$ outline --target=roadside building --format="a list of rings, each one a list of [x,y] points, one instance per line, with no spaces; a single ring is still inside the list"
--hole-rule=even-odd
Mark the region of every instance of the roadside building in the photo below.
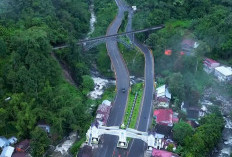
[[[8,146],[4,147],[4,148],[1,154],[1,157],[12,157],[12,155],[14,151],[14,147]]]
[[[160,98],[164,98],[171,99],[171,95],[167,87],[165,86],[167,85],[163,85],[161,86],[156,89],[156,93],[158,93],[156,95],[157,99]]]
[[[157,124],[156,124],[155,128],[153,130],[154,132],[160,134],[164,135],[164,137],[165,139],[172,138],[172,126]]]
[[[173,112],[172,109],[157,109],[159,110],[155,110],[153,116],[155,118],[156,122],[156,124],[164,125],[169,126],[173,126],[173,123],[175,123],[179,121],[178,117],[173,116]]]
[[[194,51],[199,45],[197,42],[191,39],[184,39],[181,44],[182,52],[187,55],[194,55]]]
[[[163,149],[164,147],[164,136],[165,135],[161,134],[155,132],[151,134],[155,135],[154,136],[155,140],[154,148],[159,149]]]
[[[2,149],[7,146],[9,146],[9,142],[5,137],[1,136],[0,136],[0,148]]]
[[[169,108],[169,105],[171,97],[170,91],[169,93],[167,86],[166,88],[166,85],[163,85],[161,86],[160,87],[156,89],[156,100],[155,104],[156,104],[158,108]]]
[[[216,77],[217,77],[219,81],[231,81],[232,79],[232,68],[231,67],[219,66],[221,67],[216,67],[215,69],[215,73],[214,73]]]
[[[152,157],[178,157],[178,155],[171,152],[165,151],[163,150],[153,149],[152,153]]]
[[[169,108],[170,99],[169,99],[165,97],[158,97],[156,103],[158,108]]]
[[[215,68],[220,66],[220,63],[216,62],[216,61],[209,58],[206,58],[203,62],[204,68],[203,68],[205,72],[210,73],[214,72]]]
[[[108,120],[109,115],[111,110],[112,105],[110,101],[106,100],[104,100],[101,105],[100,104],[96,112],[97,113],[96,117],[96,121],[97,125],[106,125],[106,124]]]

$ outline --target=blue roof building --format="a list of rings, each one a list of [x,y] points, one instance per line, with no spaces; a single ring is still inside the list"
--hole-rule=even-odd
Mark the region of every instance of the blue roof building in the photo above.
[[[6,137],[0,136],[0,148],[3,148],[9,145],[9,141],[5,138]]]
[[[0,156],[1,157],[11,157],[14,151],[14,147],[8,146],[4,148]]]

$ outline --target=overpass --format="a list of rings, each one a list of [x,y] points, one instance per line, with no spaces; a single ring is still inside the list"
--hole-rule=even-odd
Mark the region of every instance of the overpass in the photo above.
[[[139,33],[150,31],[157,30],[164,28],[166,27],[164,25],[161,25],[157,26],[149,28],[132,31],[129,31],[121,33],[113,34],[111,35],[101,36],[89,39],[83,40],[78,41],[76,44],[79,45],[83,45],[84,47],[87,46],[87,50],[92,47],[96,46],[101,43],[106,42],[106,40],[117,40],[119,42],[123,43],[125,46],[125,42],[121,41],[123,40],[118,37],[120,37],[128,35],[132,35],[134,38],[134,34]],[[53,51],[54,50],[62,49],[68,47],[68,45],[63,45],[59,46],[53,47]],[[89,46],[86,45],[88,44]]]
[[[129,128],[125,129],[120,129],[119,126],[113,126],[109,127],[103,126],[95,127],[97,126],[91,126],[87,132],[86,135],[86,144],[90,146],[91,146],[94,144],[98,144],[100,140],[100,137],[105,134],[109,135],[118,136],[118,138],[117,147],[126,149],[128,146],[128,138],[138,139],[147,143],[147,151],[152,151],[153,148],[159,149],[163,147],[163,143],[162,139],[163,137],[158,134],[154,135],[153,134],[149,134],[146,132],[138,131],[134,129]]]

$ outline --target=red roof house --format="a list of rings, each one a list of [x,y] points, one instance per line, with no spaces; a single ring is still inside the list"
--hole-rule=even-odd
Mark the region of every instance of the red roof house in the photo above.
[[[207,58],[203,61],[204,66],[204,70],[208,73],[214,72],[213,71],[216,67],[220,66],[220,62],[219,64],[217,61]]]
[[[171,152],[165,151],[163,150],[153,149],[152,153],[152,157],[178,157],[178,155],[174,154]]]
[[[178,122],[179,118],[178,120],[174,115],[173,117],[173,113],[172,109],[157,109],[159,110],[155,110],[153,115],[156,120],[157,125],[158,124],[172,126],[174,122]]]

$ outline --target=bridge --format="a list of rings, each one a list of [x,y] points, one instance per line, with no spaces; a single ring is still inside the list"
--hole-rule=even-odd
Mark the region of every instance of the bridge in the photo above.
[[[117,147],[126,149],[128,146],[128,138],[138,139],[144,141],[146,144],[147,142],[147,151],[152,151],[153,148],[159,149],[163,147],[164,144],[162,140],[163,136],[163,135],[158,134],[152,135],[154,134],[149,134],[146,132],[138,131],[134,129],[129,128],[125,129],[120,129],[119,126],[113,126],[109,127],[103,126],[95,127],[97,126],[91,126],[87,132],[86,135],[86,144],[90,146],[91,146],[94,144],[98,144],[100,140],[101,135],[107,134],[110,135],[118,136],[119,138],[118,142],[117,143]]]
[[[143,29],[132,31],[131,31],[120,33],[115,34],[111,35],[101,36],[89,39],[81,40],[76,43],[77,45],[81,45],[86,49],[84,50],[88,50],[102,43],[106,42],[106,40],[115,40],[121,43],[130,48],[130,44],[129,46],[128,43],[121,38],[120,37],[128,35],[132,35],[134,39],[134,34],[139,33],[150,31],[161,29],[166,27],[163,25],[159,25],[159,26]],[[68,47],[68,45],[63,45],[59,46],[53,47],[53,50],[57,50],[62,49]]]

